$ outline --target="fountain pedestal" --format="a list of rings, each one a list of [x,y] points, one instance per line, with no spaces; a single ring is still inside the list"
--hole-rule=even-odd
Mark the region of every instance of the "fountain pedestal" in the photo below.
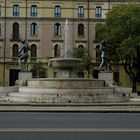
[[[32,73],[28,71],[23,71],[25,72],[19,72],[18,74],[18,78],[17,85],[19,80],[19,86],[21,83],[24,87],[27,83],[27,79],[28,80],[32,78]]]
[[[79,63],[80,64],[82,60],[81,59],[73,58],[53,58],[55,59],[50,59],[49,64],[49,68],[51,72],[51,74],[50,78],[77,78],[78,76],[76,73],[76,69],[78,65],[79,67]]]
[[[102,72],[102,71],[98,73],[99,80],[100,79],[107,81],[113,81],[113,72]]]
[[[55,77],[60,78],[68,78],[72,77],[70,73],[71,73],[70,70],[56,70],[58,71],[54,73],[56,74]]]

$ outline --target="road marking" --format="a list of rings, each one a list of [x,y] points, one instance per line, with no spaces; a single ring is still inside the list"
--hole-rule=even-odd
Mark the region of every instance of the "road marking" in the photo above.
[[[0,128],[0,132],[140,132],[140,128]]]

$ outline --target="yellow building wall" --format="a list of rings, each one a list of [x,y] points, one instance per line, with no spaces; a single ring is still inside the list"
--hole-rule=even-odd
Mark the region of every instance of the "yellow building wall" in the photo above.
[[[131,83],[132,84],[129,76],[125,71],[123,65],[121,65],[119,66],[120,70],[119,72],[120,74],[120,86],[127,87],[131,87]]]
[[[89,49],[90,54],[96,65],[96,48],[94,47],[95,43],[95,24],[98,22],[102,23],[102,21],[95,19],[95,12],[96,6],[100,6],[102,9],[102,16],[101,20],[105,20],[107,11],[108,13],[108,8],[118,4],[124,4],[124,2],[113,2],[107,3],[109,2],[99,0],[99,2],[91,0],[89,4],[86,0],[77,1],[71,0],[66,1],[58,0],[27,0],[27,14],[28,18],[27,27],[29,44],[35,44],[37,47],[37,62],[40,61],[46,63],[48,62],[48,58],[53,57],[54,50],[53,46],[57,43],[63,45],[64,37],[63,29],[65,22],[65,18],[71,19],[70,22],[70,44],[72,47],[76,47],[81,44]],[[25,30],[26,4],[26,0],[6,0],[6,7],[7,5],[6,12],[8,19],[7,21],[6,44],[7,51],[6,49],[6,56],[5,77],[5,81],[3,78],[3,72],[4,74],[3,67],[4,67],[3,62],[4,30],[4,22],[3,18],[5,14],[4,12],[5,10],[4,5],[5,7],[5,0],[1,0],[0,3],[2,7],[1,13],[0,18],[1,16],[0,22],[2,25],[2,34],[0,37],[0,86],[3,85],[3,80],[7,86],[9,83],[9,73],[10,69],[19,69],[16,63],[12,61],[12,47],[16,42],[20,47],[20,44],[16,41],[11,40],[12,38],[12,31],[13,23],[15,22],[19,23],[19,27],[20,38],[23,39],[25,38]],[[124,72],[123,66],[119,65],[120,79],[120,86],[131,86],[130,77]],[[56,39],[53,35],[54,31],[54,25],[57,21],[62,24],[62,33],[60,37]],[[30,36],[30,25],[32,22],[36,22],[38,26],[38,36]],[[84,29],[85,35],[81,37],[77,37],[77,28],[79,23],[84,24],[85,30]],[[62,13],[60,18],[54,18],[54,8],[56,5],[60,5],[62,9],[61,8],[61,13]],[[13,4],[18,4],[20,8],[20,17],[13,17]],[[77,15],[78,11],[78,6],[84,6],[84,19],[79,19]],[[31,5],[37,5],[38,9],[37,13],[37,17],[31,17]],[[29,69],[31,69],[32,63],[29,58],[28,65],[29,63]],[[88,22],[87,18],[90,18],[90,22]],[[96,69],[98,67],[95,65]]]

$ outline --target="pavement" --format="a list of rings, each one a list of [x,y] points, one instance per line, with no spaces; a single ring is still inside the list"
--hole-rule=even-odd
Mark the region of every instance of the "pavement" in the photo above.
[[[105,113],[124,113],[122,112],[127,113],[133,112],[134,113],[139,113],[140,111],[140,97],[136,97],[134,98],[130,98],[132,99],[128,102],[118,103],[96,103],[86,104],[86,102],[83,106],[83,104],[71,104],[73,103],[67,104],[58,104],[50,103],[52,104],[46,103],[22,103],[8,102],[0,101],[0,112],[88,112]]]

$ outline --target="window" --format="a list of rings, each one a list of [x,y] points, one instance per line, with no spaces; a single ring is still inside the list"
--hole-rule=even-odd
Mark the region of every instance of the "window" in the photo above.
[[[83,24],[79,24],[78,27],[78,34],[79,36],[83,36],[84,34],[84,25]]]
[[[120,79],[119,78],[119,71],[114,71],[113,78],[113,80],[117,83],[119,83]]]
[[[55,5],[55,10],[54,11],[55,17],[61,17],[61,8],[58,4],[56,7]]]
[[[32,46],[31,44],[31,60],[32,62],[37,60],[37,47],[34,43]]]
[[[13,26],[13,39],[15,40],[19,40],[19,24],[18,23],[14,23]]]
[[[79,46],[78,44],[78,48],[81,48],[79,49],[84,48],[84,46],[80,44]]]
[[[102,63],[101,62],[100,57],[101,59],[101,54],[100,45],[97,45],[96,48],[96,62]]]
[[[95,11],[96,15],[96,18],[101,18],[102,16],[102,8],[100,7],[96,7],[96,13]]]
[[[58,23],[57,22],[54,26],[54,35],[56,36],[61,35],[61,25]]]
[[[19,16],[19,5],[13,5],[13,16]]]
[[[79,6],[78,9],[78,17],[80,18],[84,18],[84,7],[83,6]]]
[[[60,57],[60,47],[57,43],[54,48],[54,57]]]
[[[31,26],[31,35],[37,35],[37,24],[36,23],[32,23]]]
[[[31,8],[31,16],[37,16],[37,6],[36,5],[32,5]]]
[[[93,78],[98,79],[98,75],[99,71],[97,70],[93,70],[93,73],[92,74]]]
[[[19,48],[17,44],[14,44],[12,48],[12,54],[13,60],[16,60],[18,53],[19,49],[18,51]]]

